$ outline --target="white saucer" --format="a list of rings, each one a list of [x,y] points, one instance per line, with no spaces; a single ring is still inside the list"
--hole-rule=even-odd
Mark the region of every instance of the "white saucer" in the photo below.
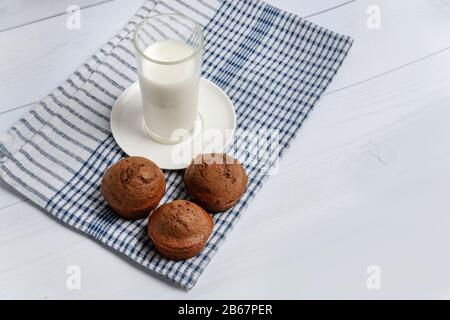
[[[143,122],[143,116],[139,83],[135,82],[121,94],[114,104],[111,114],[110,123],[113,136],[115,140],[124,152],[131,156],[142,156],[150,159],[163,169],[183,169],[187,167],[194,156],[200,153],[222,152],[230,142],[234,133],[236,122],[235,110],[228,96],[217,86],[209,80],[201,78],[199,92],[198,119],[192,135],[178,144],[161,144],[150,138],[145,132]]]

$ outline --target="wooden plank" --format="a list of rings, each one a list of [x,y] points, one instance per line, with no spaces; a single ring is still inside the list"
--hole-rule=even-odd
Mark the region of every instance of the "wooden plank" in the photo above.
[[[7,49],[0,51],[0,95],[2,99],[0,112],[38,100],[50,92],[70,75],[102,45],[110,39],[123,26],[142,4],[142,0],[117,0],[83,10],[81,14],[81,30],[70,30],[66,28],[66,22],[67,16],[60,16],[42,21],[38,23],[0,33],[0,42],[8,44]]]
[[[65,15],[69,6],[75,5],[82,9],[88,8],[97,5],[112,1],[114,0],[61,0],[57,1],[49,0],[42,0],[38,1],[28,0],[24,0],[20,1],[7,1],[0,4],[0,32],[1,32],[46,19],[52,17],[60,15]]]
[[[450,30],[450,12],[446,3],[437,1],[433,2],[422,0],[403,1],[381,0],[362,0],[310,18],[313,22],[341,33],[351,35],[355,40],[353,47],[342,69],[338,74],[334,82],[329,86],[329,91],[343,88],[410,63],[446,48],[450,48],[450,33],[444,30]],[[368,20],[375,17],[373,11],[374,6],[380,10],[380,29],[373,29],[368,27]]]
[[[446,52],[359,85],[324,97],[282,161],[278,173],[270,178],[201,277],[196,287],[188,293],[178,290],[136,269],[109,252],[76,234],[56,225],[54,221],[39,214],[28,203],[16,207],[21,216],[14,215],[8,210],[0,210],[0,249],[0,284],[6,297],[65,298],[243,298],[251,296],[255,298],[343,298],[410,297],[437,298],[448,291],[450,256],[442,254],[450,244],[447,187],[450,176],[449,111],[450,52]],[[85,276],[82,291],[70,291],[65,288],[65,268],[71,264],[80,265]],[[366,288],[366,267],[373,264],[380,265],[385,278],[382,291],[371,291]],[[31,252],[27,248],[31,240],[36,244]],[[112,274],[116,275],[114,283],[110,281]]]
[[[0,103],[0,112],[38,100],[59,84],[82,63],[104,42],[114,33],[110,30],[117,30],[119,25],[125,22],[138,6],[138,1],[128,2],[118,0],[111,3],[89,9],[83,15],[85,23],[81,30],[70,31],[65,28],[65,16],[40,22],[36,28],[25,27],[0,34],[0,41],[8,41],[12,44],[0,53],[2,60],[8,62],[0,67],[0,96],[4,97]],[[355,37],[354,47],[329,90],[331,91],[345,87],[384,73],[450,46],[450,33],[441,31],[450,29],[450,20],[442,4],[416,0],[410,2],[404,9],[401,1],[376,1],[382,10],[382,30],[371,30],[366,27],[367,14],[366,10],[372,1],[359,1],[309,18],[314,22]],[[102,16],[114,14],[118,17],[114,19],[102,19]],[[276,0],[273,4],[282,6],[283,2]],[[299,5],[292,9],[302,11]],[[309,6],[309,12],[315,11]],[[415,21],[424,21],[420,25]],[[100,18],[104,23],[98,24]]]

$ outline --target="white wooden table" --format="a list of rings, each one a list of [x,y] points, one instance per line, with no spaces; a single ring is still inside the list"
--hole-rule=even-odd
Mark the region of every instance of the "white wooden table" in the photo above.
[[[335,80],[310,117],[280,164],[279,172],[270,178],[191,291],[181,290],[136,268],[96,243],[64,227],[0,182],[0,298],[76,299],[81,298],[165,298],[169,299],[256,298],[450,298],[450,0],[361,0],[357,1],[333,0],[269,0],[272,4],[307,17],[314,22],[354,37],[354,47]],[[139,6],[143,0],[40,0],[1,0],[0,6],[0,127],[3,132],[29,110],[31,104],[44,96],[65,79],[120,28]],[[69,4],[78,4],[82,9],[80,30],[67,30],[65,10]],[[81,269],[81,290],[69,290],[66,285],[69,265],[78,265]],[[380,270],[380,290],[367,285],[367,279],[376,276]],[[377,7],[380,11],[380,29],[372,29]],[[367,274],[368,266],[376,266],[375,273]]]

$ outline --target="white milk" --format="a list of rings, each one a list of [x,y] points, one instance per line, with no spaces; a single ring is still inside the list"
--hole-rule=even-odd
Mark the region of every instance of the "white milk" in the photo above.
[[[170,139],[173,131],[180,128],[188,130],[192,129],[197,116],[198,88],[200,75],[200,62],[201,56],[196,57],[181,63],[167,65],[154,63],[142,57],[142,69],[139,73],[139,79],[141,90],[145,124],[150,131],[164,139]],[[173,40],[164,40],[153,44],[146,48],[144,52],[146,56],[158,61],[168,62],[181,60],[191,56],[194,52],[192,48],[181,42]]]

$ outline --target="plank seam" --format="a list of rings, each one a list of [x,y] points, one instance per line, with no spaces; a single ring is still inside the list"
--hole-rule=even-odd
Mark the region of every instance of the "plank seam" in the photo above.
[[[348,1],[347,1],[329,8],[304,16],[302,17],[305,19],[306,19],[317,16],[321,14],[326,13],[331,11],[342,7],[354,2],[356,2],[356,0],[350,0]]]
[[[353,87],[367,82],[380,77],[387,75],[391,73],[420,62],[425,60],[429,58],[444,52],[450,49],[450,46],[444,48],[427,55],[404,64],[389,70],[373,76],[359,81],[349,85],[324,93],[323,96],[327,96]]]

